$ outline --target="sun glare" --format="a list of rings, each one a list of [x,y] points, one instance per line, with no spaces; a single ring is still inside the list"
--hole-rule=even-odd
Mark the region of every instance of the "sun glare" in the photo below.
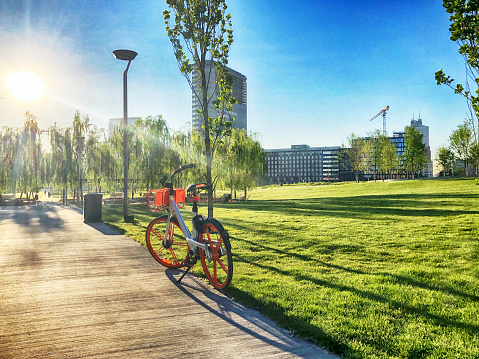
[[[42,97],[45,93],[45,86],[41,78],[32,72],[26,71],[22,71],[9,74],[6,78],[7,85],[13,96],[20,100],[25,102],[32,101],[36,100]]]

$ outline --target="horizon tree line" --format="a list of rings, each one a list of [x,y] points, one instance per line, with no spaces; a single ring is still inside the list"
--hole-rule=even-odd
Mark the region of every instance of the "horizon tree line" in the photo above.
[[[429,161],[426,155],[425,146],[422,141],[422,136],[416,128],[407,125],[405,130],[404,139],[405,146],[404,153],[400,156],[396,146],[387,135],[383,134],[378,130],[371,132],[365,137],[356,136],[353,132],[347,139],[349,147],[343,148],[345,165],[354,175],[355,181],[358,183],[363,176],[372,176],[373,180],[398,177],[415,178],[425,167]]]
[[[118,193],[122,190],[123,168],[122,160],[123,152],[123,131],[120,125],[109,136],[104,129],[99,129],[90,123],[88,116],[82,116],[76,111],[71,127],[61,128],[53,126],[41,132],[38,126],[38,119],[27,111],[23,128],[0,127],[0,193],[20,193],[20,198],[31,198],[37,193],[45,188],[55,187],[62,193],[67,191],[76,202],[80,202],[80,179],[83,187],[96,192]],[[163,174],[169,174],[181,164],[193,163],[197,164],[196,168],[182,173],[178,176],[176,186],[185,186],[190,183],[207,181],[204,141],[201,133],[194,130],[186,131],[174,131],[169,128],[163,117],[159,115],[137,120],[133,126],[128,126],[127,130],[129,161],[129,194],[144,193],[158,187],[158,183]],[[245,130],[231,129],[228,134],[220,137],[214,156],[219,160],[213,161],[214,189],[230,190],[232,195],[238,191],[246,191],[254,187],[262,175],[265,153],[256,135],[247,134]],[[48,145],[42,145],[42,132],[48,133]]]

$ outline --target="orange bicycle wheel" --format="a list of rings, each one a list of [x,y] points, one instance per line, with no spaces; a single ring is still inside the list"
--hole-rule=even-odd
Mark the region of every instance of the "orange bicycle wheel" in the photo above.
[[[200,257],[203,269],[208,279],[213,286],[218,289],[223,289],[229,286],[231,282],[233,274],[233,265],[231,247],[228,234],[217,220],[211,218],[204,221],[202,232],[199,236],[199,242],[207,244],[205,251],[200,250]]]
[[[189,246],[176,218],[171,218],[170,225],[167,233],[166,227],[168,216],[164,215],[151,221],[147,228],[146,235],[146,244],[151,254],[158,262],[167,267],[172,268],[178,268],[184,266],[185,262],[188,260]],[[167,238],[165,240],[165,232],[167,234]]]

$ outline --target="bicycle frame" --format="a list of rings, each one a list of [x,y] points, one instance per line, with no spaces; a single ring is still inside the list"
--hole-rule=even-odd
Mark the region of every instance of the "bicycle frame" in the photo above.
[[[179,223],[181,229],[186,236],[186,240],[191,250],[195,250],[200,247],[205,253],[210,261],[211,255],[207,245],[197,241],[198,234],[195,228],[193,226],[193,235],[189,230],[183,218],[175,201],[174,195],[170,193],[169,197],[168,212],[168,216],[167,223],[165,231],[165,240],[169,237],[168,232],[170,229],[171,218],[174,216],[176,217]],[[195,216],[198,214],[193,211],[193,215]]]

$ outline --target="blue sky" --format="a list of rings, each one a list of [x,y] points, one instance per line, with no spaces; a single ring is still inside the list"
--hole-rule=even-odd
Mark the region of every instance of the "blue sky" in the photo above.
[[[449,39],[449,20],[440,0],[345,1],[283,1],[231,0],[226,2],[233,21],[234,39],[230,54],[230,66],[248,77],[248,129],[259,134],[264,148],[286,148],[293,144],[308,144],[312,146],[336,146],[346,142],[349,134],[365,135],[370,131],[382,128],[382,118],[368,121],[385,106],[391,106],[387,116],[387,132],[401,130],[420,114],[424,124],[430,126],[430,139],[433,150],[439,145],[447,143],[448,136],[467,115],[466,102],[446,87],[436,85],[433,74],[442,68],[456,80],[464,79],[464,61],[457,51],[458,46]],[[165,32],[162,13],[166,6],[164,1],[142,0],[137,1],[77,0],[1,0],[0,5],[0,110],[0,125],[21,126],[26,110],[38,116],[41,127],[46,128],[55,122],[60,126],[70,125],[76,109],[99,127],[107,128],[109,118],[122,117],[122,74],[126,63],[115,59],[111,51],[120,48],[134,49],[139,55],[132,63],[128,75],[130,116],[162,115],[173,130],[185,128],[191,123],[191,92],[185,79],[178,70],[171,46]],[[47,94],[42,99],[29,103],[21,103],[10,95],[3,79],[10,73],[21,70],[33,71],[45,81]]]

